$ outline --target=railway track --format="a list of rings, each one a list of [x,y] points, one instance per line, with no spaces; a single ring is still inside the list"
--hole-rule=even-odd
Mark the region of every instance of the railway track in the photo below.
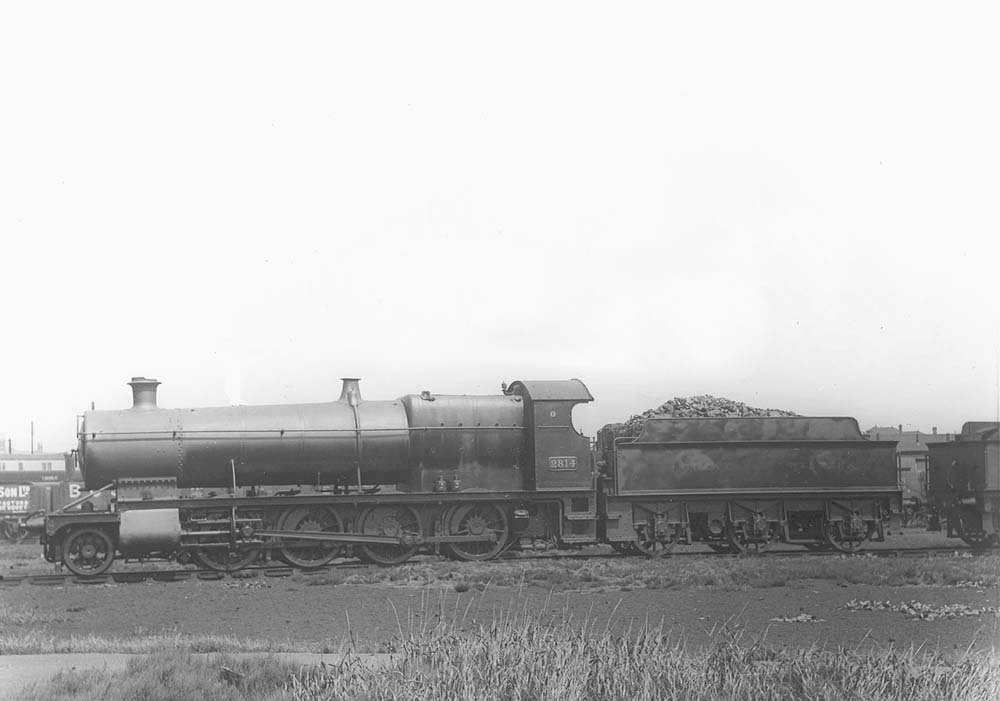
[[[0,588],[15,587],[24,584],[40,586],[123,584],[150,582],[218,581],[248,580],[270,578],[285,578],[297,573],[306,576],[320,575],[325,572],[357,569],[394,567],[349,560],[329,564],[321,568],[302,570],[284,565],[265,564],[252,566],[232,572],[225,572],[211,569],[175,568],[167,569],[127,570],[86,577],[64,572],[7,576],[0,575]],[[660,560],[666,562],[672,559],[705,558],[855,558],[866,559],[932,557],[1000,557],[1000,549],[987,550],[947,547],[924,547],[871,550],[848,554],[837,551],[813,552],[793,550],[774,550],[754,555],[695,551],[677,551]],[[498,559],[494,562],[538,562],[585,559],[589,560],[606,559],[616,560],[639,559],[640,555],[630,555],[613,552],[588,553],[570,552],[519,554]]]

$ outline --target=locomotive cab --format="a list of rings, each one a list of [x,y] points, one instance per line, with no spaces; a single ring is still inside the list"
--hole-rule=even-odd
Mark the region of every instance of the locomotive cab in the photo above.
[[[591,402],[593,398],[586,386],[578,379],[559,381],[516,381],[506,390],[507,394],[521,397],[525,401],[530,454],[534,456],[532,475],[528,488],[538,491],[593,490],[595,476],[592,467],[589,439],[576,430],[572,422],[572,411],[577,404]]]

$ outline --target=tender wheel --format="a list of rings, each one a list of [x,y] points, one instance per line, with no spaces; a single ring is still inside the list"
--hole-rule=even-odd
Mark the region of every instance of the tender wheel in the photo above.
[[[803,545],[808,551],[813,552],[827,552],[832,548],[829,544],[825,542],[818,542],[816,543],[804,543]]]
[[[974,509],[969,507],[963,507],[953,511],[950,517],[954,524],[953,528],[961,539],[973,549],[985,549],[990,548],[997,544],[996,534],[987,534],[983,528],[981,515]]]
[[[987,549],[997,545],[997,539],[996,535],[979,532],[973,533],[960,534],[961,540],[974,549]]]
[[[636,526],[636,537],[634,543],[638,551],[650,558],[664,557],[672,551],[678,542],[677,533],[675,527],[667,524],[655,524],[651,521]]]
[[[714,551],[720,553],[731,553],[736,552],[728,542],[705,541],[705,544]]]
[[[472,504],[456,507],[448,518],[448,535],[490,537],[490,541],[447,543],[445,549],[457,559],[473,561],[490,559],[497,556],[503,549],[507,542],[510,533],[507,516],[503,509],[493,504]]]
[[[357,529],[360,534],[405,538],[417,538],[422,534],[418,515],[413,508],[405,506],[376,506],[366,510],[359,516]],[[362,559],[379,564],[391,565],[404,562],[417,552],[418,545],[362,545],[357,547],[358,554]]]
[[[63,562],[70,571],[77,575],[84,576],[93,576],[101,574],[109,569],[114,561],[115,551],[114,545],[106,532],[100,529],[83,529],[69,532],[66,536],[63,543]]]
[[[823,529],[824,538],[828,546],[838,551],[846,553],[853,553],[861,550],[874,531],[874,526],[870,524],[866,526],[858,514],[854,514],[847,520],[825,522]]]
[[[630,541],[627,542],[619,541],[610,542],[611,548],[618,553],[625,556],[635,555],[640,554],[634,542]]]
[[[763,553],[768,550],[775,539],[774,531],[766,521],[755,522],[755,533],[748,533],[747,528],[742,525],[738,526],[732,523],[726,523],[726,537],[732,552],[754,555]]]
[[[300,540],[283,538],[278,549],[279,557],[290,565],[306,569],[322,567],[340,555],[343,549],[342,545],[337,543],[312,540]],[[280,518],[278,530],[287,531],[320,531],[338,533],[343,532],[340,519],[332,508],[320,505],[290,507]]]

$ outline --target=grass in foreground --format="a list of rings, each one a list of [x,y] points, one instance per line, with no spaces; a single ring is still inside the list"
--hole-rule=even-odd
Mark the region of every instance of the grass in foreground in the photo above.
[[[967,651],[957,658],[914,649],[773,649],[756,640],[746,640],[737,624],[716,628],[710,647],[694,653],[653,626],[616,636],[608,628],[567,620],[543,625],[532,611],[505,612],[471,631],[459,629],[455,620],[400,633],[398,645],[386,666],[368,667],[362,658],[349,653],[339,665],[306,669],[271,658],[248,660],[222,656],[204,657],[177,650],[134,660],[125,672],[109,675],[93,671],[64,673],[22,695],[23,700],[128,699],[351,699],[542,699],[686,699],[844,699],[971,700],[1000,698],[1000,653]]]

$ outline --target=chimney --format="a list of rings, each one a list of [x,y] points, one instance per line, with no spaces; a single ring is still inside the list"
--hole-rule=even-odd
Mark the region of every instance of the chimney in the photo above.
[[[903,431],[903,425],[901,424],[898,425],[898,430],[900,434],[901,435]]]
[[[157,387],[161,383],[155,379],[142,377],[132,377],[128,384],[132,387],[133,395],[133,405],[132,409],[142,410],[157,409],[156,399]]]
[[[362,400],[359,385],[360,378],[341,378],[343,383],[342,388],[342,393],[338,401],[345,402],[351,406],[357,406]]]

